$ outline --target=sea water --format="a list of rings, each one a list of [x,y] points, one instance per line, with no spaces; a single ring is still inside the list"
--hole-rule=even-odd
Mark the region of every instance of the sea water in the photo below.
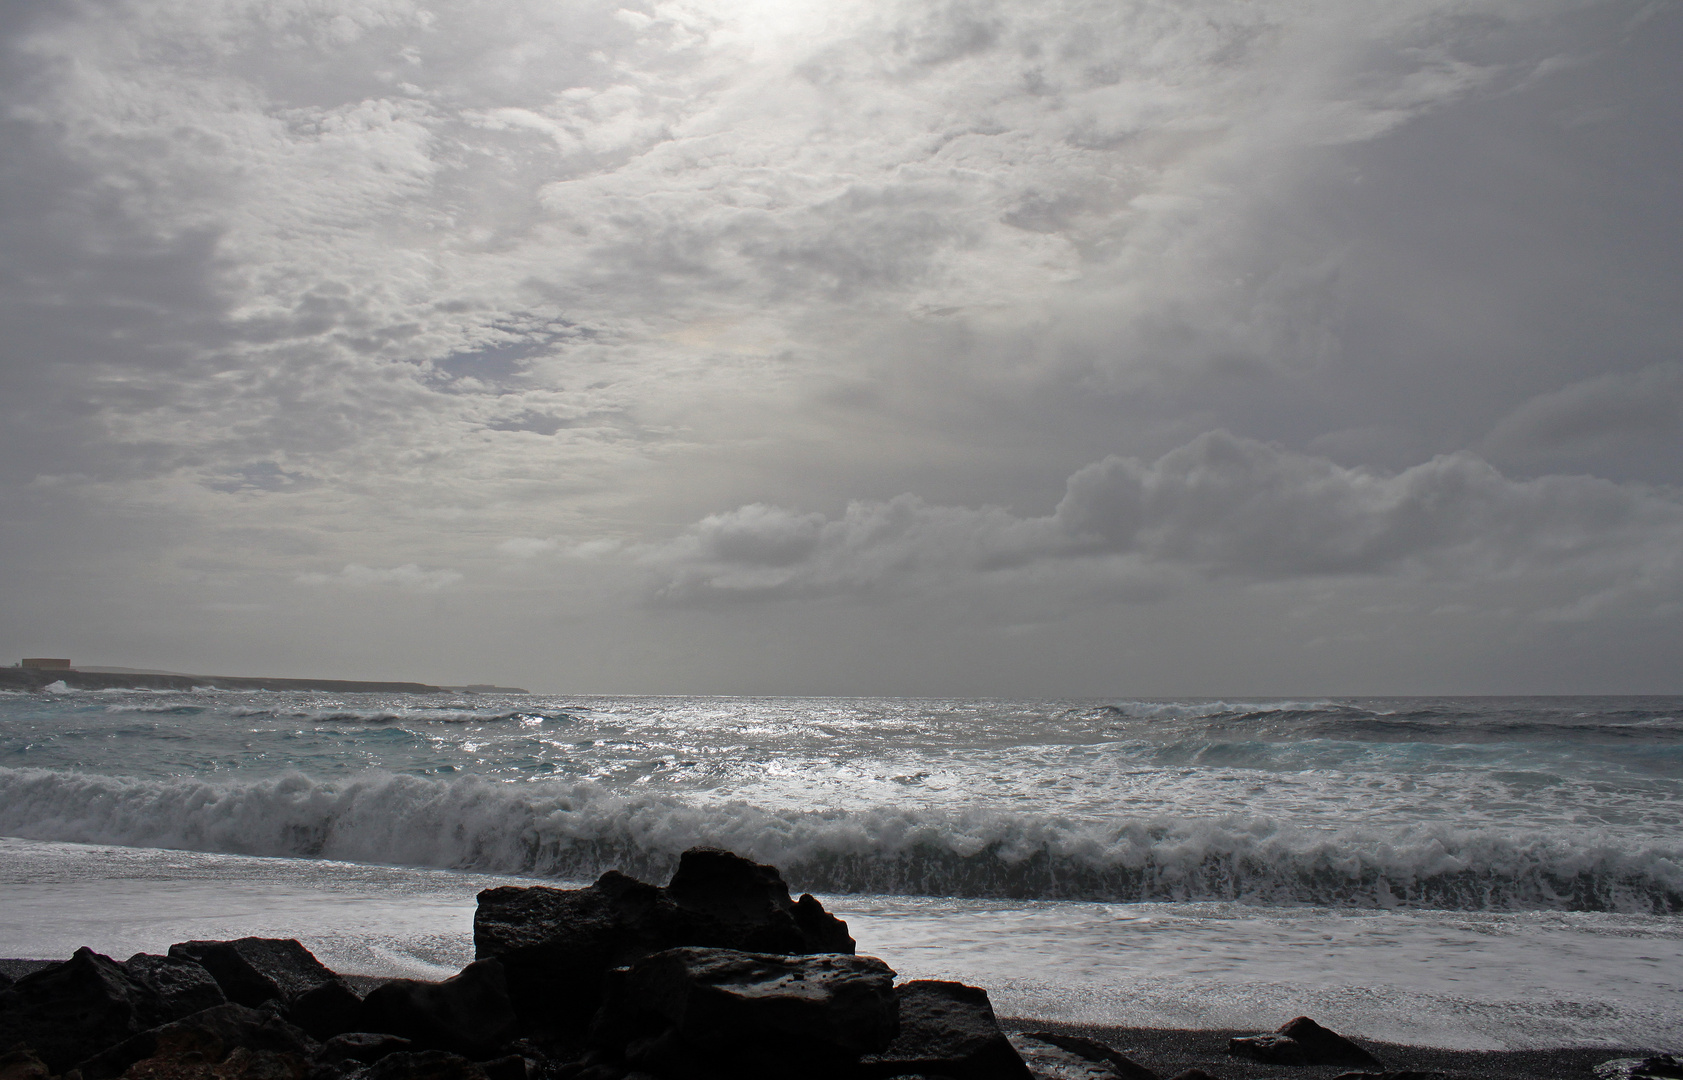
[[[1143,1026],[1272,1028],[1298,1012],[1370,1037],[1469,1048],[1607,1044],[1675,1049],[1683,1032],[1683,698],[1083,702],[354,695],[63,691],[0,694],[0,955],[58,956],[84,943],[119,957],[197,936],[296,935],[340,970],[440,977],[470,960],[473,895],[488,884],[538,880],[579,885],[610,867],[662,882],[685,847],[710,843],[773,864],[847,920],[862,951],[883,957],[905,977],[955,977],[987,987],[1002,1015]]]

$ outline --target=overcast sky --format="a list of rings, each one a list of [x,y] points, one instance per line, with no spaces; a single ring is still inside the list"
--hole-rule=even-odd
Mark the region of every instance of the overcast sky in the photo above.
[[[0,654],[211,673],[505,682],[545,691],[1073,696],[1515,692],[1683,692],[1683,3],[1540,0],[747,0],[9,0],[0,7]]]

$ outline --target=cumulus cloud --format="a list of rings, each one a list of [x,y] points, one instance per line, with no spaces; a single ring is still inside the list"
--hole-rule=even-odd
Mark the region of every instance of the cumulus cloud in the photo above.
[[[1570,475],[1513,481],[1471,453],[1449,454],[1397,473],[1374,473],[1215,430],[1150,462],[1112,455],[1071,475],[1053,514],[1020,517],[1002,509],[931,505],[914,496],[851,503],[838,518],[756,504],[704,518],[670,543],[644,556],[663,575],[659,592],[669,602],[688,603],[875,591],[884,587],[971,587],[1035,567],[1062,566],[1089,577],[1122,572],[1137,578],[1145,568],[1263,581],[1329,575],[1406,573],[1445,577],[1558,575],[1562,570],[1587,573],[1584,587],[1602,595],[1617,582],[1636,583],[1656,601],[1677,594],[1679,582],[1665,553],[1683,542],[1683,499],[1644,487]]]

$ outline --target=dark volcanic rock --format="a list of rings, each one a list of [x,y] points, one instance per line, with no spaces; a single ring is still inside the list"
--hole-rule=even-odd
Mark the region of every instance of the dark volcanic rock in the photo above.
[[[488,1080],[486,1073],[480,1066],[460,1055],[437,1050],[414,1052],[399,1051],[384,1056],[368,1069],[364,1076],[368,1080]]]
[[[20,1043],[32,1048],[55,1074],[64,1072],[78,1061],[171,1018],[160,995],[116,961],[83,947],[70,960],[49,966],[24,977],[0,993],[0,1046],[8,1049]]]
[[[721,850],[696,848],[684,853],[670,886],[661,889],[611,870],[585,890],[503,887],[481,891],[474,924],[476,958],[502,960],[523,1030],[539,1033],[579,1029],[600,1004],[602,978],[608,970],[667,949],[692,946],[786,954],[853,953],[854,943],[843,924],[808,895],[795,902],[777,871]]]
[[[999,1029],[985,990],[954,982],[936,981],[913,981],[898,988],[900,1034],[883,1052],[866,1057],[861,1064],[867,1076],[885,1078],[917,1073],[950,1077],[954,1080],[1029,1080],[1030,1074],[1021,1057]]]
[[[351,1061],[370,1064],[391,1053],[412,1050],[414,1045],[410,1040],[394,1035],[370,1032],[350,1032],[335,1036],[325,1041],[319,1055],[321,1060],[333,1063]]]
[[[314,1038],[324,1041],[359,1027],[362,1000],[343,979],[335,977],[293,998],[285,1011],[287,1020],[306,1031]]]
[[[160,1075],[186,1069],[197,1061],[214,1065],[238,1050],[284,1056],[287,1073],[319,1051],[319,1045],[302,1031],[269,1012],[229,1003],[141,1032],[80,1062],[78,1067],[85,1080],[107,1080],[127,1074],[141,1062],[153,1061],[152,1071]],[[254,1068],[266,1061],[272,1065],[281,1058],[242,1059],[241,1069]]]
[[[0,1053],[0,1080],[49,1080],[50,1071],[45,1063],[30,1050],[18,1048],[4,1053]]]
[[[1303,1046],[1312,1063],[1319,1065],[1356,1065],[1383,1068],[1383,1064],[1379,1059],[1350,1040],[1320,1025],[1308,1017],[1300,1016],[1283,1025],[1277,1032],[1293,1039]]]
[[[1594,1072],[1598,1080],[1672,1080],[1683,1077],[1683,1059],[1670,1053],[1642,1058],[1613,1059],[1595,1066]]]
[[[306,1080],[310,1070],[308,1060],[294,1053],[257,1050],[238,1046],[220,1061],[210,1060],[198,1051],[190,1050],[179,1053],[163,1053],[135,1063],[124,1075],[125,1080]]]
[[[1342,1036],[1320,1025],[1308,1017],[1297,1017],[1280,1028],[1277,1032],[1230,1040],[1228,1054],[1265,1063],[1290,1066],[1315,1065],[1345,1065],[1366,1066],[1383,1069],[1383,1063],[1376,1057]]]
[[[487,1076],[487,1080],[528,1080],[531,1073],[531,1063],[520,1054],[511,1054],[495,1059],[478,1063]]]
[[[195,961],[203,966],[216,981],[229,1001],[254,1008],[270,1000],[285,1003],[337,977],[296,940],[247,937],[230,941],[193,941],[171,945],[169,956]]]
[[[628,1065],[661,1075],[834,1075],[848,1070],[862,1055],[887,1048],[896,1034],[896,1002],[892,970],[875,958],[842,954],[780,955],[711,948],[687,947],[661,951],[613,973],[591,1039],[603,1047],[621,1048]]]
[[[1050,1032],[1034,1032],[1007,1037],[1036,1079],[1075,1080],[1086,1077],[1092,1080],[1159,1080],[1157,1074],[1102,1043],[1083,1037]]]
[[[798,902],[791,902],[790,893],[778,870],[719,849],[695,848],[685,852],[664,893],[689,919],[688,931],[719,936],[720,941],[674,942],[673,946],[695,944],[753,952],[793,954],[830,953],[854,953],[855,945],[843,921],[827,913],[811,894],[804,894]]]
[[[360,1029],[402,1036],[427,1049],[448,1051],[470,1057],[490,1057],[515,1035],[515,1017],[502,964],[495,960],[480,960],[470,964],[454,977],[437,983],[404,979],[390,980],[369,993],[362,1003],[357,1025]]]
[[[1233,1056],[1245,1058],[1266,1064],[1289,1066],[1304,1066],[1312,1064],[1303,1046],[1288,1036],[1275,1033],[1265,1033],[1254,1036],[1234,1038],[1229,1041],[1228,1053]]]
[[[226,998],[218,983],[204,967],[195,961],[180,957],[140,953],[130,957],[123,965],[128,973],[158,996],[169,1019],[179,1019],[226,1002]]]

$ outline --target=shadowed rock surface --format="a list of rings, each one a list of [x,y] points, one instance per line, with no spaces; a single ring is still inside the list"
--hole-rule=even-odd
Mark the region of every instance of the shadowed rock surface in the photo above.
[[[914,1074],[947,1076],[957,1080],[1029,1080],[1031,1074],[998,1025],[985,990],[954,982],[929,980],[909,982],[898,988],[900,1033],[884,1051],[861,1060],[867,1076],[885,1078]]]
[[[592,1035],[593,1044],[622,1048],[629,1065],[676,1076],[695,1071],[695,1062],[711,1062],[710,1070],[747,1075],[842,1074],[863,1054],[887,1048],[897,1031],[893,971],[878,959],[843,954],[785,955],[690,947],[662,951],[612,974]]]
[[[394,1035],[370,1032],[353,1032],[339,1035],[327,1040],[319,1056],[323,1061],[331,1063],[355,1062],[370,1064],[391,1053],[415,1049],[410,1040]]]
[[[293,998],[284,1012],[288,1021],[308,1032],[313,1038],[324,1041],[343,1033],[355,1030],[359,1025],[363,1000],[344,979],[336,977]]]
[[[364,1074],[366,1080],[489,1080],[485,1070],[479,1065],[460,1055],[438,1050],[400,1051],[383,1056]]]
[[[1229,1054],[1269,1064],[1292,1066],[1317,1065],[1348,1065],[1369,1067],[1382,1070],[1385,1066],[1378,1058],[1349,1040],[1306,1017],[1300,1016],[1283,1025],[1277,1032],[1232,1039],[1229,1045]]]
[[[0,1080],[49,1080],[50,1071],[47,1065],[31,1051],[25,1048],[0,1053]]]
[[[160,995],[120,963],[83,947],[70,960],[49,966],[24,977],[0,993],[0,1047],[26,1046],[42,1059],[55,1074],[64,1072],[83,1058],[174,1018]]]
[[[1007,1036],[1036,1080],[1161,1080],[1156,1073],[1097,1040],[1052,1032],[1042,1031]]]
[[[717,849],[686,850],[670,885],[662,889],[611,870],[586,889],[498,887],[480,892],[474,923],[475,958],[501,960],[523,1031],[538,1033],[581,1030],[601,1001],[601,985],[605,972],[667,949],[692,946],[778,954],[853,953],[855,945],[843,922],[828,913],[808,894],[795,902],[777,870]]]
[[[123,965],[129,974],[156,994],[168,1015],[174,1020],[226,1002],[226,997],[220,986],[207,969],[195,961],[181,957],[140,953],[130,957]]]
[[[170,1072],[171,1062],[184,1068],[197,1062],[215,1066],[239,1048],[251,1053],[285,1056],[285,1072],[301,1066],[319,1050],[319,1045],[303,1031],[285,1022],[273,1013],[229,1002],[138,1034],[82,1061],[78,1067],[85,1080],[105,1080],[130,1075],[139,1062],[154,1061],[151,1072],[161,1075]],[[241,1067],[249,1071],[266,1062],[274,1065],[278,1057],[245,1060]]]
[[[170,957],[192,960],[203,966],[215,980],[229,1001],[254,1008],[270,1001],[286,1003],[338,977],[320,962],[297,940],[247,937],[230,941],[193,941],[171,945]]]
[[[387,1033],[411,1040],[417,1048],[447,1051],[473,1058],[489,1058],[515,1036],[515,1016],[501,962],[483,959],[470,964],[455,976],[438,983],[407,979],[391,980],[370,992],[362,1002],[357,1024],[361,1030]]]

